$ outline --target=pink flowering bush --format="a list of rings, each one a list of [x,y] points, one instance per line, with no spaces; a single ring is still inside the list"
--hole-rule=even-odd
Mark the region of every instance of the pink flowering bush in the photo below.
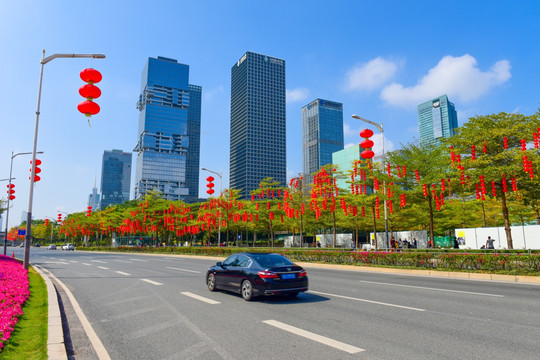
[[[5,342],[9,339],[14,328],[18,321],[19,316],[23,314],[22,308],[24,304],[28,299],[30,294],[28,272],[24,268],[20,262],[7,256],[0,255],[0,349],[4,347]]]

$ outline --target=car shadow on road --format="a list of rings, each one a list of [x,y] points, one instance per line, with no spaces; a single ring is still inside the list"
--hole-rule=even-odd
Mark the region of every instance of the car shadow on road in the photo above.
[[[266,296],[256,298],[252,301],[273,305],[303,305],[309,303],[314,303],[319,302],[326,301],[330,300],[330,298],[310,293],[304,293],[306,292],[298,294],[296,297],[292,297],[284,295]],[[240,298],[242,296],[238,295]]]

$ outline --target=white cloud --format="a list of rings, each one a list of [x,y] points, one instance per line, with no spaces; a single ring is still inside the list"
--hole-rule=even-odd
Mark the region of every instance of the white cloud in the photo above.
[[[305,88],[298,88],[290,90],[288,88],[286,91],[286,100],[288,103],[291,102],[295,102],[302,101],[307,99],[309,95],[309,89]]]
[[[381,57],[373,59],[366,63],[355,65],[352,69],[347,72],[346,79],[346,90],[373,90],[382,86],[390,80],[395,74],[397,70],[397,64],[391,61],[386,60]]]
[[[510,70],[511,66],[509,60],[501,60],[497,62],[487,71],[483,72],[477,66],[477,60],[468,53],[460,57],[444,56],[435,67],[429,70],[427,74],[415,85],[411,87],[405,87],[400,84],[394,83],[387,86],[381,92],[381,98],[391,105],[403,107],[411,107],[446,93],[451,100],[455,99],[461,102],[469,102],[477,99],[488,92],[494,87],[503,83],[510,79],[511,75]]]
[[[203,89],[203,96],[206,101],[212,101],[216,96],[220,96],[224,91],[225,89],[223,85],[220,85],[216,87],[215,88],[204,91]]]

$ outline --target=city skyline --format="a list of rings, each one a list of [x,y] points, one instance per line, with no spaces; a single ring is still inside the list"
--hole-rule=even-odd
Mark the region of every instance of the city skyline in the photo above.
[[[42,49],[46,49],[46,56],[56,53],[104,53],[107,59],[58,59],[45,65],[37,151],[43,151],[41,181],[35,185],[33,219],[55,218],[58,211],[69,213],[85,211],[88,195],[101,168],[101,155],[105,149],[132,149],[137,135],[138,110],[133,106],[140,93],[140,70],[148,57],[167,56],[191,65],[190,77],[204,89],[201,100],[201,125],[200,166],[223,174],[223,188],[229,187],[230,67],[246,51],[269,54],[286,61],[287,180],[302,171],[301,107],[314,98],[331,99],[343,104],[344,147],[360,143],[359,130],[370,126],[350,117],[353,113],[384,125],[385,149],[390,151],[419,138],[416,105],[445,93],[456,104],[460,126],[471,116],[503,112],[535,113],[538,108],[537,84],[540,80],[536,64],[540,48],[535,42],[517,42],[516,38],[527,38],[540,29],[536,19],[540,6],[536,1],[524,1],[517,5],[504,3],[457,1],[451,5],[422,1],[411,3],[393,1],[383,4],[343,1],[328,7],[322,2],[278,2],[273,5],[240,1],[234,6],[214,0],[207,3],[166,1],[159,7],[144,3],[133,6],[121,1],[112,3],[98,0],[93,4],[101,10],[93,25],[92,36],[81,38],[78,31],[64,31],[84,27],[81,16],[89,10],[80,3],[3,2],[0,6],[0,33],[4,34],[5,56],[0,57],[0,68],[4,85],[0,90],[0,121],[3,137],[0,155],[0,169],[8,178],[11,152],[19,153],[31,151]],[[77,90],[83,85],[78,73],[89,66],[103,73],[102,96],[95,101],[102,111],[91,118],[91,128],[75,106],[82,100]],[[9,227],[19,224],[20,214],[27,209],[29,156],[19,156],[12,163],[16,198],[12,203]],[[300,16],[328,26],[315,28],[302,26],[297,20]],[[372,127],[375,154],[380,153],[381,134]],[[186,36],[177,28],[180,22],[185,29],[197,29],[196,36]],[[199,181],[199,195],[206,198],[205,181]],[[181,34],[180,41],[176,41],[172,34]],[[445,17],[434,17],[434,13],[444,13]],[[445,41],[435,41],[433,34]],[[306,45],[316,41],[320,46]],[[159,27],[147,25],[159,22]]]

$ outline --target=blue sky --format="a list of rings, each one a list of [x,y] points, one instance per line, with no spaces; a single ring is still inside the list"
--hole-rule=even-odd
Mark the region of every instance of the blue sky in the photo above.
[[[224,173],[224,187],[228,186],[230,99],[230,69],[247,50],[281,58],[286,61],[287,111],[287,166],[289,178],[302,171],[301,142],[301,107],[317,98],[342,102],[344,106],[345,145],[360,142],[358,133],[366,125],[350,117],[354,113],[385,125],[385,149],[395,149],[418,138],[416,105],[445,93],[455,105],[460,125],[471,116],[502,112],[534,113],[539,108],[540,1],[524,1],[359,1],[202,1],[71,1],[5,0],[0,2],[0,179],[8,178],[11,153],[32,151],[41,55],[59,53],[105,53],[107,59],[57,59],[45,65],[38,143],[42,162],[42,180],[35,185],[33,218],[56,217],[58,211],[70,213],[84,211],[95,181],[99,190],[103,150],[119,149],[131,152],[137,141],[138,111],[135,106],[139,95],[142,69],[148,57],[166,56],[190,66],[190,83],[203,86],[200,166]],[[102,111],[91,119],[91,128],[75,106],[82,100],[77,89],[83,84],[78,72],[87,67],[97,68],[103,74],[102,97],[96,100]],[[17,192],[10,215],[10,226],[19,225],[22,211],[28,208],[29,156],[17,156],[12,164]],[[200,196],[205,197],[205,173],[201,173]],[[381,135],[375,135],[377,153]]]

